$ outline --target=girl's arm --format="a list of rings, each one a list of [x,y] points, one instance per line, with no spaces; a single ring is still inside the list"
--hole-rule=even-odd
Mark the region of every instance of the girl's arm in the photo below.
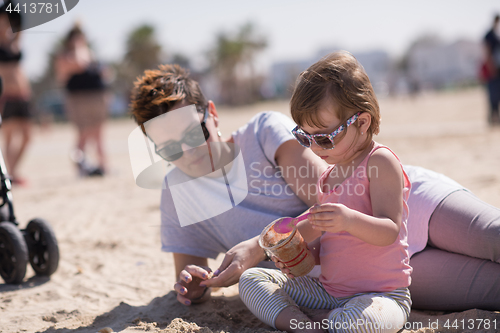
[[[316,265],[320,265],[320,238],[317,238],[313,241],[308,243],[307,245],[312,254],[315,259],[315,263]]]
[[[302,221],[297,224],[297,228],[300,233],[306,242],[309,243],[319,238],[322,234],[320,230],[314,229],[309,221],[310,220],[305,220],[303,221]],[[308,210],[304,212],[305,213],[298,215],[301,216],[310,212],[309,208]]]
[[[402,167],[396,157],[386,149],[379,149],[369,158],[367,170],[370,181],[370,193],[373,216],[368,215],[351,209],[341,204],[325,204],[313,207],[309,219],[314,229],[335,233],[345,231],[370,244],[380,246],[386,246],[392,244],[398,238],[403,212],[403,190],[404,184]]]

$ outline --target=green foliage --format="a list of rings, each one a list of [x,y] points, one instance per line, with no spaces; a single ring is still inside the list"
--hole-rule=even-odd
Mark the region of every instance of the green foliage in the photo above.
[[[212,70],[214,71],[220,81],[222,102],[230,104],[239,104],[247,101],[243,91],[249,87],[241,87],[241,70],[247,69],[253,77],[253,64],[256,54],[264,49],[267,45],[267,40],[263,36],[257,35],[253,24],[249,22],[240,27],[239,31],[235,34],[225,32],[221,32],[217,35],[215,44],[208,54]],[[252,88],[252,77],[250,77],[250,95],[255,94],[255,84]]]
[[[149,25],[142,25],[132,31],[129,35],[127,41],[127,48],[125,58],[125,62],[129,65],[133,67],[137,74],[141,73],[145,70],[155,68],[160,63],[161,51],[161,47],[156,40],[154,27]]]

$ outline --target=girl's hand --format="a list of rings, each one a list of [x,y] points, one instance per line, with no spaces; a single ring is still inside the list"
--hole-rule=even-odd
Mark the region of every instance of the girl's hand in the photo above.
[[[349,208],[341,204],[329,203],[319,205],[317,204],[310,209],[310,213],[308,219],[313,229],[327,232],[336,233],[344,231],[348,231],[349,221],[352,217],[353,211]]]
[[[281,270],[281,272],[289,278],[292,279],[295,277],[294,275],[290,273],[290,271],[286,266],[285,264],[280,261],[275,255],[271,256],[271,260],[274,262],[276,267]]]

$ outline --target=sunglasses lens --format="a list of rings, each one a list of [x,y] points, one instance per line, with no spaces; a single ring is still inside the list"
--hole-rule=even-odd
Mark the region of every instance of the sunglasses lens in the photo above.
[[[209,133],[205,126],[202,125],[202,130],[201,132],[199,127],[195,127],[194,129],[187,133],[186,134],[183,141],[188,145],[192,147],[196,147],[201,145],[206,142],[209,136]]]
[[[179,143],[174,143],[164,147],[160,150],[156,151],[157,154],[161,157],[167,161],[171,162],[176,160],[182,157],[183,153],[182,148]]]
[[[310,147],[311,143],[308,138],[308,137],[304,135],[299,132],[293,132],[293,133],[295,137],[302,146],[306,147]]]
[[[315,136],[314,139],[317,145],[322,148],[325,149],[331,149],[335,146],[334,145],[330,139],[329,140],[328,136]]]

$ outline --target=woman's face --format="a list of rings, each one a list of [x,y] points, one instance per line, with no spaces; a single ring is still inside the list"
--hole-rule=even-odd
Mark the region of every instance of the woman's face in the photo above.
[[[68,40],[68,47],[71,49],[75,49],[82,46],[86,46],[87,44],[84,35],[80,34],[77,34],[72,37],[72,38]]]
[[[184,101],[176,105],[168,112],[151,120],[144,124],[147,134],[155,144],[157,151],[167,151],[170,159],[177,158],[170,162],[191,177],[200,177],[212,173],[220,168],[221,152],[222,148],[217,134],[216,119],[216,112],[212,102],[209,104],[208,113],[205,124],[207,130],[209,134],[209,138],[205,141],[205,136],[201,124],[205,115],[196,111],[195,105],[188,105]],[[202,143],[198,145],[191,143],[197,141]]]

